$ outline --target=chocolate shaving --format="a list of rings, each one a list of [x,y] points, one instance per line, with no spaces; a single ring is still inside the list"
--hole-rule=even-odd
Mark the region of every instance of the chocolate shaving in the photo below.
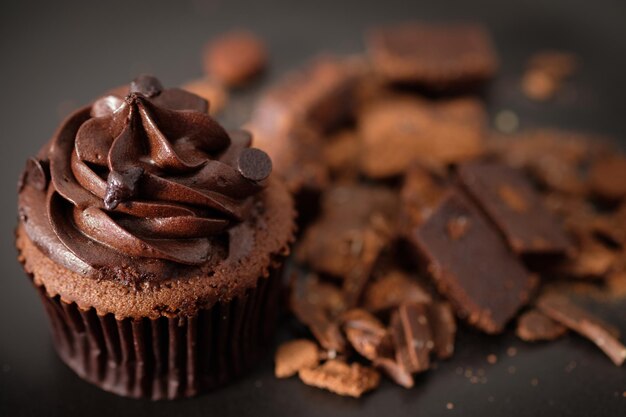
[[[613,362],[616,366],[621,366],[626,359],[626,348],[597,317],[571,301],[565,295],[547,293],[541,296],[537,301],[537,308],[543,313],[549,317],[590,340],[600,348]]]

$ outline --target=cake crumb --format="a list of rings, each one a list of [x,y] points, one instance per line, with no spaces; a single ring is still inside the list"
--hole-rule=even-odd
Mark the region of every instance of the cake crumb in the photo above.
[[[446,405],[446,407],[449,411],[450,410],[454,409],[454,404],[452,402],[448,402]]]
[[[487,361],[488,363],[493,365],[493,364],[497,363],[498,358],[497,357],[495,354],[489,354],[487,357]]]

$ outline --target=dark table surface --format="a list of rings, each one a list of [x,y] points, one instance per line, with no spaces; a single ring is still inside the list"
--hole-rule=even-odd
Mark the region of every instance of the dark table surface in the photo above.
[[[461,331],[455,357],[419,378],[415,388],[406,390],[385,382],[377,392],[360,400],[339,397],[302,385],[297,379],[275,380],[270,357],[244,378],[220,390],[194,399],[163,403],[124,399],[101,391],[77,378],[55,356],[40,303],[16,260],[13,238],[15,221],[15,183],[24,161],[50,137],[63,115],[111,87],[126,83],[138,72],[152,72],[170,86],[201,75],[200,51],[205,41],[213,35],[233,27],[248,27],[265,37],[272,52],[271,70],[260,85],[234,96],[233,109],[222,121],[231,128],[243,121],[256,93],[287,70],[320,51],[353,52],[362,50],[362,31],[374,24],[412,19],[435,20],[474,20],[484,23],[493,32],[503,63],[501,75],[488,93],[490,112],[508,109],[518,114],[521,127],[557,126],[611,135],[626,144],[626,129],[623,79],[626,75],[626,3],[622,0],[441,1],[356,1],[318,0],[305,3],[294,1],[169,1],[38,2],[3,0],[0,6],[0,102],[2,155],[0,213],[2,274],[0,280],[0,416],[247,416],[421,415],[512,416],[626,416],[626,369],[616,367],[590,343],[574,335],[550,344],[527,345],[516,340],[511,331],[500,337],[487,337],[468,330]],[[582,61],[582,68],[560,99],[550,104],[535,104],[523,98],[516,86],[524,61],[533,52],[542,48],[559,48],[577,53]],[[600,313],[626,333],[626,303],[599,306]],[[473,384],[458,371],[483,369],[488,382]],[[489,366],[485,357],[493,352],[500,360]],[[283,324],[280,337],[286,337],[290,327]],[[515,356],[505,354],[511,346],[518,350]]]

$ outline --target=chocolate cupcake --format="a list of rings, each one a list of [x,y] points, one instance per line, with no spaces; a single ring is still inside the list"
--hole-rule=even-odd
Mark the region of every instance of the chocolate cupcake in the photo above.
[[[29,160],[19,185],[19,225],[16,232],[19,257],[40,295],[50,320],[55,348],[62,360],[82,378],[108,391],[131,397],[169,399],[191,396],[223,384],[254,364],[269,342],[275,325],[280,267],[293,238],[295,213],[292,200],[282,183],[270,175],[271,161],[264,152],[250,147],[252,137],[244,131],[227,132],[207,114],[208,102],[180,89],[164,89],[156,78],[143,75],[133,82],[126,97],[108,95],[71,115],[36,157]]]

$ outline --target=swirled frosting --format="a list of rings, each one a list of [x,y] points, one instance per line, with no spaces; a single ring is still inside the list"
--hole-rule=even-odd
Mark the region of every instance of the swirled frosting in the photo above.
[[[126,97],[111,95],[99,99],[88,109],[75,113],[61,127],[49,146],[50,178],[46,200],[48,221],[55,235],[76,257],[94,268],[124,267],[134,263],[140,265],[139,274],[150,274],[165,264],[198,266],[224,256],[228,249],[228,230],[246,219],[251,209],[254,195],[260,192],[271,170],[271,161],[261,150],[250,148],[251,136],[242,131],[228,133],[207,114],[207,103],[199,97],[178,89],[164,89],[155,77],[141,76],[133,82]]]

